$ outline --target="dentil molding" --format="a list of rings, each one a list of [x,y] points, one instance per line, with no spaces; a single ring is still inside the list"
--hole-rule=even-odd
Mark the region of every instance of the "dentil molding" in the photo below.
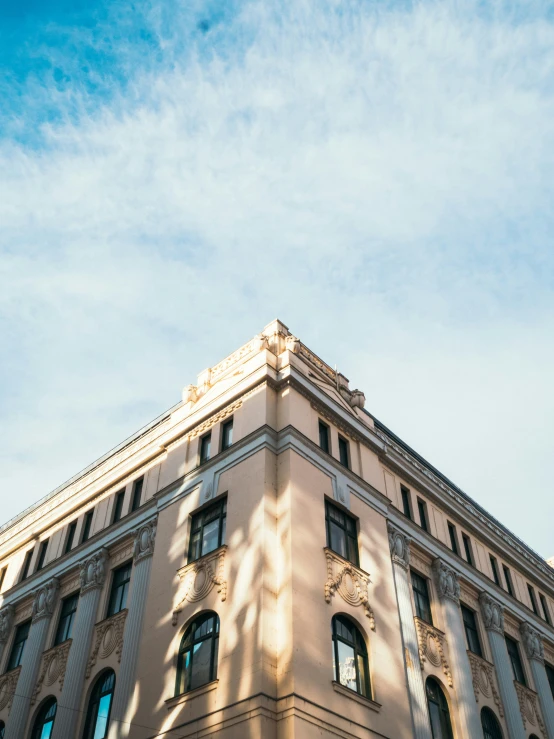
[[[342,597],[344,601],[353,606],[363,606],[366,615],[370,622],[370,628],[375,631],[375,621],[374,614],[369,602],[368,588],[370,581],[369,575],[328,548],[324,548],[327,564],[327,579],[324,589],[326,603],[330,603],[333,596],[336,592]]]
[[[182,610],[186,601],[195,602],[202,600],[216,587],[222,602],[226,600],[227,590],[227,582],[224,578],[224,564],[227,546],[223,546],[199,559],[184,566],[177,572],[181,585],[178,595],[178,603],[173,611],[172,624],[177,625],[178,615]]]

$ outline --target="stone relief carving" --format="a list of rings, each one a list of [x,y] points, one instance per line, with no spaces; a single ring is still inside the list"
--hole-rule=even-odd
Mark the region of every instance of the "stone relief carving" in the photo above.
[[[13,605],[9,604],[0,610],[0,645],[5,644],[9,637],[12,628],[15,615],[15,609]]]
[[[295,354],[299,354],[301,345],[297,337],[292,335],[288,335],[285,339],[285,349]]]
[[[546,736],[545,728],[541,714],[538,707],[538,697],[536,693],[530,689],[516,681],[514,681],[524,728],[527,729],[527,722],[533,727],[538,727],[542,734]]]
[[[225,602],[227,593],[227,582],[224,578],[224,563],[227,547],[225,545],[217,550],[181,568],[177,573],[181,582],[181,586],[178,595],[178,603],[173,611],[171,624],[176,625],[178,620],[178,615],[182,610],[186,601],[196,602],[206,597],[215,586],[217,593],[221,594],[221,601]]]
[[[156,532],[156,520],[154,519],[140,526],[135,532],[133,555],[135,565],[143,559],[153,556]]]
[[[480,693],[487,698],[492,696],[498,710],[499,715],[503,718],[504,712],[501,699],[497,689],[495,669],[493,665],[472,652],[468,651],[468,656],[472,672],[472,678],[476,701],[479,702],[479,697]]]
[[[85,677],[88,678],[98,659],[105,659],[115,651],[119,663],[121,659],[121,652],[123,644],[124,628],[125,622],[127,615],[127,610],[125,609],[113,616],[97,624],[96,623],[93,641],[93,647],[86,667]]]
[[[194,428],[187,434],[187,438],[190,440],[202,434],[210,429],[218,423],[224,420],[229,416],[230,416],[241,407],[246,396],[242,396],[244,397],[236,401],[212,416],[205,421]]]
[[[421,669],[424,670],[426,661],[430,662],[433,666],[438,667],[442,666],[443,671],[447,679],[449,686],[453,687],[452,675],[449,663],[446,658],[445,649],[445,639],[444,634],[434,627],[418,618],[414,617],[418,638],[419,653]]]
[[[479,596],[479,602],[481,606],[481,611],[485,628],[489,630],[495,631],[504,636],[504,611],[503,606],[486,593],[482,592]]]
[[[438,558],[433,561],[433,570],[435,577],[435,582],[438,594],[441,599],[447,598],[452,600],[457,604],[459,603],[460,593],[460,586],[457,573],[442,560]]]
[[[6,708],[10,711],[17,684],[21,670],[21,666],[20,666],[0,676],[0,712]]]
[[[410,564],[410,543],[411,539],[389,522],[387,522],[388,538],[392,561],[405,569],[408,569]]]
[[[190,402],[194,403],[198,400],[197,389],[195,385],[190,384],[184,387],[182,393],[182,400],[185,405]]]
[[[533,628],[529,623],[525,622],[520,625],[520,631],[526,654],[529,659],[534,659],[544,664],[544,653],[542,639],[538,631]]]
[[[60,689],[62,691],[68,656],[72,641],[68,640],[43,653],[38,678],[31,699],[31,706],[35,703],[43,685],[50,686],[58,679]]]
[[[374,614],[369,602],[368,588],[370,580],[369,575],[327,548],[324,549],[327,562],[327,579],[324,590],[326,603],[330,603],[336,591],[348,603],[353,606],[363,606],[365,613],[369,620],[371,629],[375,631],[375,623]]]
[[[102,588],[105,581],[106,569],[106,565],[108,557],[108,552],[106,548],[102,547],[99,551],[80,563],[79,581],[82,594],[91,589]]]
[[[35,623],[43,618],[51,618],[54,609],[59,588],[59,578],[53,577],[41,587],[34,591],[34,596],[32,612],[32,622]]]

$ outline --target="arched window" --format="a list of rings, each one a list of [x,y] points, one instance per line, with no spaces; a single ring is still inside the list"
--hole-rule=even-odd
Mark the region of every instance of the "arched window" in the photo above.
[[[178,655],[176,689],[176,695],[188,692],[195,689],[216,679],[217,672],[219,630],[219,619],[216,613],[210,612],[197,617],[187,628],[181,641]]]
[[[100,675],[95,684],[91,693],[88,706],[83,739],[105,739],[108,733],[109,723],[113,694],[115,686],[115,674],[112,670],[108,670]]]
[[[34,723],[31,739],[50,739],[56,714],[57,702],[55,698],[48,698],[43,704],[38,713]]]
[[[481,711],[481,721],[484,739],[503,739],[502,731],[499,723],[493,711],[487,707],[484,707]]]
[[[368,660],[368,655],[364,639],[354,624],[347,618],[340,616],[334,616],[332,620],[333,655],[333,670],[336,682],[368,698],[371,697]]]
[[[447,700],[439,683],[434,678],[429,677],[426,682],[426,688],[427,700],[433,739],[453,739],[453,735]]]

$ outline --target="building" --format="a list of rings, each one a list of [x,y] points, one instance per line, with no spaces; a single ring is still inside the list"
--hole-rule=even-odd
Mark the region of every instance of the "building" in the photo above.
[[[364,396],[277,321],[233,354],[199,375],[197,385],[184,388],[182,402],[0,529],[0,736],[4,739],[154,739],[336,739],[554,739],[554,569],[365,410]]]

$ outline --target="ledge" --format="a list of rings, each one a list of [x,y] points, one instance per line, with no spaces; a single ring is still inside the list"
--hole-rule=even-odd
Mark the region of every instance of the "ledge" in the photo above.
[[[165,703],[169,710],[178,705],[186,703],[190,700],[217,689],[219,681],[219,678],[213,681],[188,692],[178,695],[166,700]]]
[[[376,712],[380,712],[381,704],[377,703],[377,702],[367,698],[350,689],[335,681],[332,681],[333,689],[337,692],[347,697]]]

